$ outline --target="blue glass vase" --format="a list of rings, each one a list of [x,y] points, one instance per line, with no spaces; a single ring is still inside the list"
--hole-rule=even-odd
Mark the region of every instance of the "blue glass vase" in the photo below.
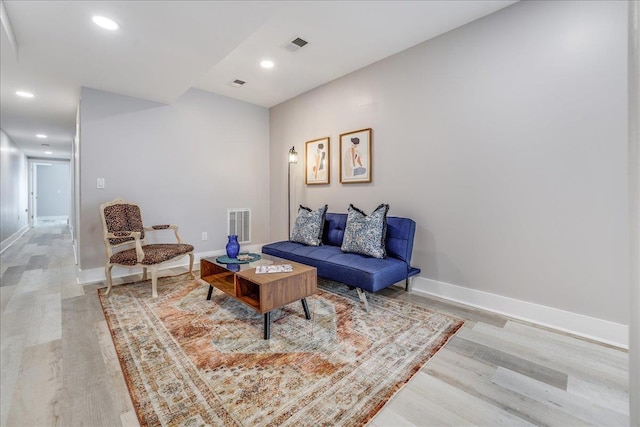
[[[240,246],[237,240],[237,235],[229,235],[228,238],[228,242],[226,246],[226,252],[228,257],[231,258],[236,258],[238,255],[240,250]]]

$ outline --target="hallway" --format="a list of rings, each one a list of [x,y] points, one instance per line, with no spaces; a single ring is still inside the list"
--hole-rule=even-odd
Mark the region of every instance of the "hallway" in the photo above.
[[[84,286],[76,284],[76,269],[70,233],[66,221],[44,221],[36,228],[32,228],[0,256],[2,276],[0,280],[1,338],[1,426],[69,426],[82,424],[90,426],[109,425],[138,425],[100,307],[94,292],[102,283]],[[83,324],[92,326],[86,329],[75,326]]]

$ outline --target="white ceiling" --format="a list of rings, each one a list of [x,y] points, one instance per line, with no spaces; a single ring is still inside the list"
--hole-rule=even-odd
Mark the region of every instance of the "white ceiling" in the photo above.
[[[273,106],[351,72],[514,3],[510,0],[425,1],[38,1],[5,0],[0,50],[0,126],[28,157],[69,158],[81,85],[88,87],[164,103],[171,103],[192,87],[267,107]],[[95,15],[107,16],[120,24],[120,30],[113,33],[96,26],[90,19]],[[284,47],[298,36],[309,43],[293,53]],[[267,58],[276,63],[270,71],[260,68],[260,61]],[[35,93],[32,99],[19,98],[14,94],[18,89]],[[237,78],[247,82],[242,88],[231,87],[230,82]],[[44,154],[43,143],[50,144],[51,155]],[[18,48],[13,48],[9,34],[12,30]],[[38,133],[48,134],[47,140],[35,138]]]

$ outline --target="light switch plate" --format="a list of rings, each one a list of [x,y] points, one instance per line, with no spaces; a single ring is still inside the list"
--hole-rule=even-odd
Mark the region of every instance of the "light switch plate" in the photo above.
[[[105,187],[105,179],[103,178],[97,178],[97,188],[100,189],[104,189]]]

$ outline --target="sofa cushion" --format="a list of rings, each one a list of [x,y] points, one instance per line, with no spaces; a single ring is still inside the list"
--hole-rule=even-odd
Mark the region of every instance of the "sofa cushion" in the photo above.
[[[390,285],[406,279],[408,274],[407,264],[399,259],[392,258],[380,259],[358,254],[341,252],[340,247],[325,245],[314,247],[288,241],[283,241],[266,245],[261,248],[263,253],[316,267],[318,276],[337,281],[372,292],[376,292]]]
[[[356,253],[369,256],[376,258],[386,258],[386,237],[388,204],[381,204],[368,216],[362,211],[351,204],[348,210],[345,230],[341,248],[343,252]]]
[[[327,209],[327,205],[313,211],[309,208],[300,205],[292,233],[291,241],[313,246],[319,246],[322,242],[323,229],[325,221],[325,217]]]

